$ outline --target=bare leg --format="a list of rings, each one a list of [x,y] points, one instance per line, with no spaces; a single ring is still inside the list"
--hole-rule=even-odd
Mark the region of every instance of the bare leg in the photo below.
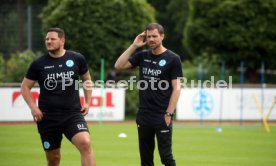
[[[88,132],[80,132],[75,135],[74,135],[72,139],[72,143],[76,146],[79,151],[81,155],[81,158],[82,166],[94,166],[96,165],[93,152],[91,149],[90,136]]]
[[[60,153],[60,147],[59,149],[49,150],[50,151],[45,151],[47,160],[48,166],[59,166],[61,156]]]

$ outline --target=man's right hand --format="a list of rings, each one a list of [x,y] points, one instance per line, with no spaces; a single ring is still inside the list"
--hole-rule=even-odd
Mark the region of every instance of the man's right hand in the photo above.
[[[145,39],[146,39],[146,32],[142,32],[141,34],[137,35],[133,42],[120,56],[117,60],[114,65],[114,67],[116,70],[120,70],[127,69],[132,67],[132,65],[129,61],[130,56],[135,52],[138,47],[142,47],[143,46],[147,43]]]
[[[139,47],[141,47],[145,45],[146,43],[146,32],[143,32],[137,36],[136,37],[133,43],[134,46],[138,48]]]
[[[43,114],[41,110],[37,107],[31,110],[33,111],[31,111],[34,121],[37,122],[41,121],[43,117]]]

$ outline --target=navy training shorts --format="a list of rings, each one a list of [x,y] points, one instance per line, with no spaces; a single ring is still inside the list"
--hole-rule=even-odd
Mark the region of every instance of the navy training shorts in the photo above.
[[[80,132],[89,132],[89,129],[87,124],[84,118],[80,113],[76,113],[69,116],[68,115],[60,117],[51,115],[51,116],[47,115],[45,116],[44,114],[43,120],[37,123],[38,128],[40,135],[43,147],[45,151],[49,150],[53,150],[59,148],[60,148],[62,139],[63,138],[63,134],[65,135],[67,139],[71,141],[74,135]]]

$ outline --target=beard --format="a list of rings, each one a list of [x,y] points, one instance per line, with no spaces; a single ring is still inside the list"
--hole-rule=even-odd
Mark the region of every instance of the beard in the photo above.
[[[47,47],[48,52],[52,53],[53,54],[57,53],[57,51],[58,53],[61,47],[59,45],[58,47],[50,48]]]
[[[156,50],[156,49],[160,48],[161,44],[161,43],[152,45],[148,44],[148,45],[152,50]]]

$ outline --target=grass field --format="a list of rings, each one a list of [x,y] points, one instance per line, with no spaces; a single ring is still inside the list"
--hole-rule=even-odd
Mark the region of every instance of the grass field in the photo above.
[[[216,126],[194,126],[175,123],[174,127],[173,140],[173,149],[176,161],[178,166],[276,166],[276,126],[271,126],[271,133],[266,133],[261,125],[244,127],[222,125],[222,132],[216,132]],[[120,124],[90,124],[91,135],[92,139],[92,145],[95,153],[97,166],[139,166],[139,157],[136,126],[134,122],[129,122]],[[16,125],[0,125],[0,166],[41,166],[46,165],[45,158],[35,124],[20,124]],[[80,158],[78,152],[64,136],[62,147],[62,151],[61,166],[76,166],[80,165]],[[155,159],[155,166],[161,166],[158,154],[156,148]],[[118,134],[123,132],[127,134],[128,138],[118,138]]]

